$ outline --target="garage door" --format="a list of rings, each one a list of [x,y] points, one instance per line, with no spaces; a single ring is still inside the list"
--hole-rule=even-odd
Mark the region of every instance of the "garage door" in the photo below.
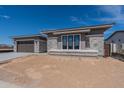
[[[17,44],[17,51],[20,52],[34,52],[34,41],[18,41]]]

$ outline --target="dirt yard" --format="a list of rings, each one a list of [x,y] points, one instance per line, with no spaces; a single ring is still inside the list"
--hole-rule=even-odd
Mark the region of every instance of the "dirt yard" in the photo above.
[[[74,87],[91,87],[89,88],[96,87],[124,87],[124,62],[108,57],[110,58],[94,57],[75,57],[65,56],[67,57],[62,56],[58,56],[38,55],[34,55],[32,56],[31,56],[10,60],[13,61],[5,64],[0,64],[0,80],[11,83],[11,84],[15,84],[21,87],[55,87],[59,88]]]

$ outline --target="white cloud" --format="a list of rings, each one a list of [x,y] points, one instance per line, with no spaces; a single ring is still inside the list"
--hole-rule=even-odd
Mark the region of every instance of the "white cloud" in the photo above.
[[[80,19],[78,17],[72,16],[70,17],[71,21],[80,21]]]
[[[71,16],[70,18],[72,22],[75,22],[79,24],[86,25],[87,25],[87,22],[86,22],[80,17]],[[86,17],[88,17],[87,15]]]
[[[6,15],[0,15],[0,18],[9,19],[10,19],[10,16]]]
[[[124,24],[124,17],[123,6],[115,5],[105,5],[103,6],[102,4],[100,7],[99,5],[95,13],[96,17],[95,16],[93,17],[91,13],[91,15],[85,14],[85,20],[86,18],[85,22],[82,17],[78,17],[72,16],[70,18],[72,22],[75,22],[79,24],[86,24],[86,25],[91,21],[99,21],[107,23],[115,22],[119,24]]]
[[[98,19],[100,18],[94,20],[106,21],[107,21],[110,22],[108,21],[113,22],[111,21],[115,22],[117,22],[121,23],[119,22],[124,21],[124,18],[121,16],[117,16],[119,17],[109,18],[111,17],[106,18],[102,18]]]
[[[98,19],[101,21],[113,22],[120,23],[124,23],[124,15],[122,11],[123,6],[122,8],[122,6],[115,5],[111,5],[107,6],[108,5],[104,6],[100,6],[100,8],[99,8],[101,12],[103,12],[108,14],[112,17],[106,17]]]
[[[106,5],[104,6],[100,6],[100,9],[105,12],[111,14],[112,16],[116,16],[121,15],[122,11],[121,13],[122,9],[122,6],[116,5],[108,5],[110,6]]]

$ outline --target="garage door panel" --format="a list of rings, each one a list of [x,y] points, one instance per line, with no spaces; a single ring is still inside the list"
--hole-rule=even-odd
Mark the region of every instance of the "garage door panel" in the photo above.
[[[18,52],[34,52],[34,42],[32,41],[19,41],[17,45],[17,48]]]

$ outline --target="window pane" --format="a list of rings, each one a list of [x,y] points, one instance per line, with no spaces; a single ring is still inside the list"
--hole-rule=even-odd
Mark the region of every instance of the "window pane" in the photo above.
[[[79,49],[80,41],[80,36],[78,35],[74,35],[74,49]]]
[[[68,38],[68,49],[73,49],[73,35],[69,35]]]
[[[62,37],[63,49],[67,49],[67,36],[64,36]]]

